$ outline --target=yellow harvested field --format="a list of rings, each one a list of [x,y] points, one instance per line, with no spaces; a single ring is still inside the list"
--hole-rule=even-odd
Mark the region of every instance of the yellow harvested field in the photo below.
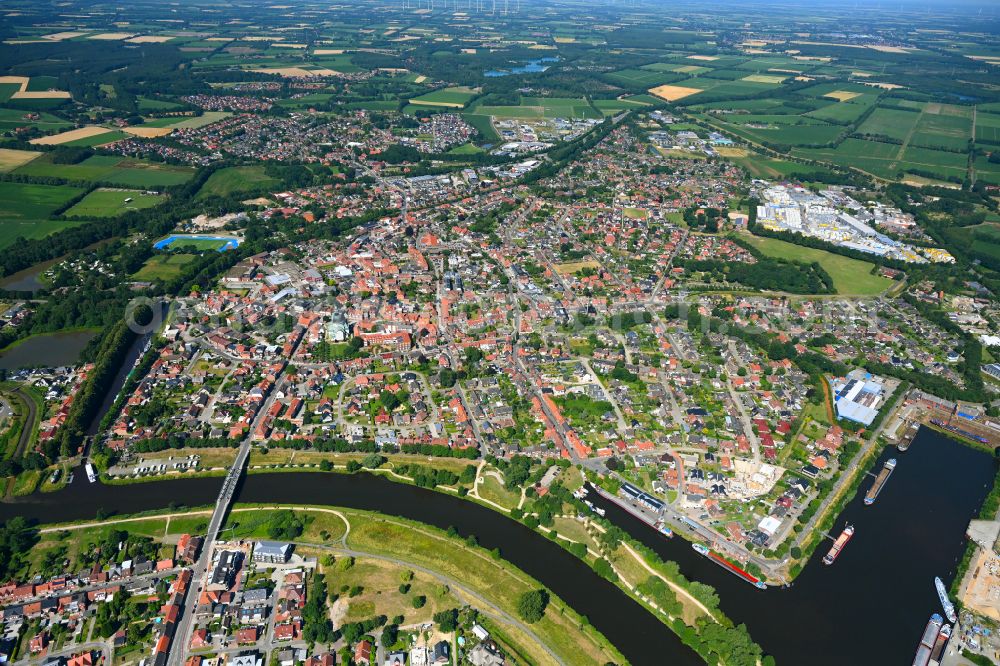
[[[105,33],[100,33],[88,36],[87,39],[91,40],[114,41],[125,40],[135,36],[135,33],[113,32],[109,32]]]
[[[53,41],[60,41],[82,36],[88,33],[85,32],[68,31],[64,31],[43,36],[42,39]]]
[[[702,61],[714,61],[720,59],[716,56],[698,55],[691,55],[686,57],[688,59]]]
[[[97,126],[88,126],[71,130],[57,134],[38,138],[30,140],[29,143],[37,145],[57,145],[102,134],[112,132],[108,128]]]
[[[871,82],[865,81],[864,84],[865,85],[882,89],[889,90],[893,90],[900,89],[904,88],[904,86],[897,84],[882,82]]]
[[[130,43],[165,43],[175,38],[171,36],[159,35],[141,35],[125,40]]]
[[[886,45],[878,45],[869,47],[874,50],[882,52],[891,53],[904,54],[919,50],[914,48],[890,46]]]
[[[786,77],[780,76],[774,76],[755,74],[743,78],[742,81],[770,84],[779,84],[783,82]]]
[[[797,44],[819,46],[831,46],[843,48],[868,49],[886,53],[905,54],[921,50],[913,47],[903,47],[887,45],[868,45],[830,42],[798,40],[794,40],[790,43]]]
[[[0,84],[20,84],[20,92],[26,91],[29,81],[29,77],[21,76],[0,76]]]
[[[228,37],[211,37],[203,40],[203,41],[214,42],[228,42],[233,40]]]
[[[841,102],[848,101],[861,95],[861,93],[846,91],[832,91],[822,96],[824,97],[834,99]]]
[[[308,46],[303,43],[280,43],[275,45],[275,47],[283,48],[300,49],[304,49]]]
[[[662,85],[657,87],[649,89],[648,92],[653,95],[667,101],[675,101],[704,91],[700,89],[669,85]]]
[[[0,173],[5,173],[10,171],[29,162],[39,156],[41,152],[9,149],[0,149]]]
[[[331,49],[319,48],[314,50],[314,55],[341,55],[346,51],[343,49]]]
[[[557,43],[561,43],[566,44],[571,43],[575,43],[576,39],[572,37],[554,37],[554,41]]]
[[[867,78],[873,76],[874,74],[870,72],[858,71],[852,71],[850,75],[856,77]]]
[[[301,67],[283,67],[281,68],[272,68],[252,69],[256,72],[276,75],[288,78],[304,78],[326,76],[335,76],[341,74],[334,70],[324,68],[320,69],[308,70]]]
[[[715,146],[715,150],[721,157],[742,158],[747,156],[748,152],[746,149],[729,146]]]
[[[144,138],[155,138],[168,135],[173,131],[172,128],[166,127],[146,127],[136,126],[123,128],[123,131],[132,135]]]
[[[529,47],[529,49],[534,50],[554,50],[557,48],[555,45],[541,44],[536,44]]]
[[[49,91],[19,91],[14,93],[10,99],[69,99],[71,96],[68,91],[51,90]]]
[[[423,75],[418,75],[414,81],[414,83],[418,83],[416,84],[422,83],[427,80],[427,77]]]
[[[412,104],[417,104],[421,106],[434,106],[454,108],[464,108],[464,104],[458,103],[417,100],[412,99],[408,101]]]
[[[794,74],[797,75],[802,73],[802,70],[789,69],[779,68],[770,68],[766,71],[778,73]]]

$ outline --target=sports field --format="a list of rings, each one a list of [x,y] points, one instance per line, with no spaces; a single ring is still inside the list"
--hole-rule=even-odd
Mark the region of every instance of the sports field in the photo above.
[[[68,217],[113,217],[131,211],[153,207],[163,202],[164,196],[156,194],[145,194],[141,191],[133,190],[107,189],[102,188],[93,191],[64,213]]]
[[[742,236],[766,255],[774,258],[807,262],[817,262],[831,277],[838,294],[852,296],[870,296],[880,294],[890,287],[894,281],[871,273],[874,264],[817,249],[800,246],[782,240],[746,235]]]
[[[133,275],[134,280],[149,281],[159,279],[166,281],[178,276],[185,265],[195,259],[197,255],[181,253],[176,253],[168,255],[157,255],[147,260],[141,269]]]

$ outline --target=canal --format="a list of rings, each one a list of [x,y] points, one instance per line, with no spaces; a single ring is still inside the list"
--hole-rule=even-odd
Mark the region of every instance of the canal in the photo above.
[[[732,576],[695,553],[683,538],[666,539],[628,514],[592,495],[592,500],[606,506],[609,518],[667,559],[676,560],[685,576],[717,588],[723,610],[737,622],[745,622],[755,640],[782,665],[865,663],[901,664],[910,661],[928,614],[940,610],[933,586],[934,575],[950,583],[965,546],[964,530],[987,494],[995,472],[992,456],[964,446],[924,428],[904,455],[890,448],[878,459],[876,470],[890,455],[899,458],[898,466],[874,506],[864,507],[861,500],[871,476],[834,524],[836,533],[849,521],[857,532],[833,567],[820,563],[825,547],[819,549],[791,588],[760,591]],[[585,616],[635,664],[697,664],[701,661],[652,615],[573,556],[541,536],[491,510],[457,498],[363,474],[279,473],[248,476],[238,501],[323,504],[371,510],[413,519],[440,527],[454,526],[462,535],[475,534],[484,548],[500,547],[504,557],[533,576]],[[79,471],[72,486],[58,493],[32,496],[0,506],[0,521],[18,515],[47,522],[92,519],[99,510],[127,513],[165,508],[173,502],[193,506],[214,503],[220,478],[187,479],[122,486],[90,485]]]

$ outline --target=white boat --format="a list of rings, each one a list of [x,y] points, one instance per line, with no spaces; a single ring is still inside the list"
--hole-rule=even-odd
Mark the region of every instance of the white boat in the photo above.
[[[87,476],[88,480],[92,483],[97,482],[97,476],[92,464],[88,462],[85,465],[85,469]]]
[[[951,623],[955,623],[957,619],[954,606],[950,600],[945,586],[943,582],[939,577],[935,577],[934,581],[936,590],[943,608],[945,615]]]

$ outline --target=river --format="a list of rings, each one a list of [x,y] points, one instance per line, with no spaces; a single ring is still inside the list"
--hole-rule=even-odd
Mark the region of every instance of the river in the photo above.
[[[885,449],[872,469],[877,471],[890,456],[899,462],[873,506],[864,506],[863,497],[874,478],[868,475],[855,497],[837,519],[831,532],[835,537],[849,522],[857,531],[833,565],[827,567],[820,562],[831,542],[823,542],[790,589],[757,590],[693,551],[687,541],[676,536],[669,541],[615,505],[591,494],[591,500],[607,509],[607,517],[667,559],[676,561],[686,576],[717,588],[723,611],[736,621],[745,623],[754,639],[780,664],[909,664],[931,612],[942,612],[932,581],[938,575],[950,586],[966,545],[965,530],[987,496],[996,471],[991,455],[970,448],[923,427],[908,451],[902,454],[894,448]]]
[[[950,583],[965,546],[964,530],[987,494],[995,472],[992,457],[923,428],[907,453],[885,450],[874,468],[893,455],[900,461],[874,506],[864,507],[861,498],[872,477],[836,521],[835,533],[848,521],[858,530],[834,566],[826,567],[819,562],[826,549],[822,545],[791,588],[757,590],[699,556],[679,537],[669,540],[616,507],[593,496],[594,501],[607,507],[609,518],[668,559],[676,560],[687,577],[716,587],[723,610],[737,622],[745,622],[755,640],[782,665],[866,663],[908,664],[930,612],[940,611],[932,580],[937,575]],[[366,509],[405,517],[441,527],[455,526],[462,535],[475,534],[485,548],[499,547],[507,560],[534,576],[586,617],[635,664],[697,664],[701,661],[652,615],[573,556],[541,536],[487,508],[457,498],[363,474],[352,476],[302,472],[249,475],[239,493],[238,501],[322,504]],[[79,471],[71,488],[49,495],[38,494],[0,506],[0,521],[18,515],[49,522],[92,519],[99,509],[128,513],[167,507],[173,501],[192,506],[213,503],[222,480],[215,478],[188,479],[123,486],[90,485]]]

